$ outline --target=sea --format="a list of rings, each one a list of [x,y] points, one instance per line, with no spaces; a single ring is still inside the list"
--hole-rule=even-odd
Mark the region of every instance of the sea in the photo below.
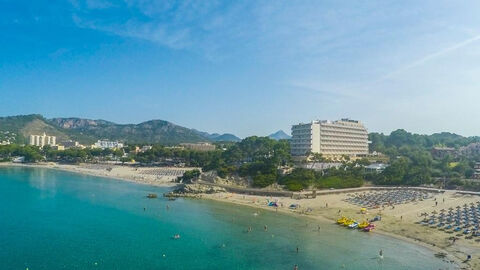
[[[433,252],[426,248],[375,233],[368,233],[342,228],[332,223],[315,221],[307,218],[255,209],[250,207],[197,199],[180,199],[170,201],[160,196],[171,189],[41,168],[1,167],[0,172],[0,270],[110,269],[209,269],[296,269],[339,269],[361,270],[380,269],[416,269],[420,270],[457,269],[454,265],[435,257]],[[145,196],[150,193],[159,194],[158,198],[150,199]],[[379,250],[383,250],[383,258],[379,258]]]

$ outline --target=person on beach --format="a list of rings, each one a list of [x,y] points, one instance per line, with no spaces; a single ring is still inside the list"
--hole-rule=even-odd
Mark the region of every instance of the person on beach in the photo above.
[[[320,231],[320,225],[318,225],[317,230],[318,231]]]

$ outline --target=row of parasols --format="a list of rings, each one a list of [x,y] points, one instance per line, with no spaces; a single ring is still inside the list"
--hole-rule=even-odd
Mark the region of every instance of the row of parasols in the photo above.
[[[425,226],[429,226],[433,228],[437,228],[448,233],[461,233],[475,237],[480,235],[480,201],[475,203],[465,204],[462,206],[457,206],[456,208],[442,209],[438,212],[434,211],[429,214],[427,213],[423,213],[420,215],[424,218],[417,223]]]
[[[378,191],[367,192],[359,194],[355,193],[349,195],[345,200],[352,204],[368,208],[376,208],[384,206],[389,206],[407,203],[416,201],[420,201],[428,199],[434,197],[430,193],[423,191],[414,190],[408,189],[396,189],[398,190]]]

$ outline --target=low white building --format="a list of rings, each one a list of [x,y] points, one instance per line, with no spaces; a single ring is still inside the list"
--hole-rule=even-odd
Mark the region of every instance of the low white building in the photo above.
[[[62,145],[66,148],[64,149],[75,148],[82,148],[83,146],[79,144],[79,142],[71,140],[68,140],[62,143]]]
[[[365,167],[365,171],[367,172],[374,173],[380,173],[384,171],[389,165],[388,164],[380,163],[373,163],[375,164],[371,164]]]
[[[117,141],[99,140],[93,145],[92,146],[93,148],[110,149],[119,149],[124,147],[123,143]]]
[[[140,152],[145,152],[152,149],[153,147],[149,145],[147,145],[143,146],[140,150]]]

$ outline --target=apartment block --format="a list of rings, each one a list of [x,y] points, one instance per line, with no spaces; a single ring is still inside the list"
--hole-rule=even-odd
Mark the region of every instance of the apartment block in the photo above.
[[[40,147],[42,147],[46,145],[55,146],[56,144],[56,137],[54,136],[49,136],[45,134],[47,133],[43,133],[43,135],[30,135],[29,144],[32,145]]]
[[[367,130],[362,123],[356,120],[345,119],[335,121],[323,120],[317,120],[306,124],[302,123],[292,126],[292,138],[290,142],[291,148],[291,154],[295,156],[304,156],[308,153],[321,153],[324,157],[331,158],[338,158],[344,155],[352,157],[360,156],[368,154],[368,134]]]

